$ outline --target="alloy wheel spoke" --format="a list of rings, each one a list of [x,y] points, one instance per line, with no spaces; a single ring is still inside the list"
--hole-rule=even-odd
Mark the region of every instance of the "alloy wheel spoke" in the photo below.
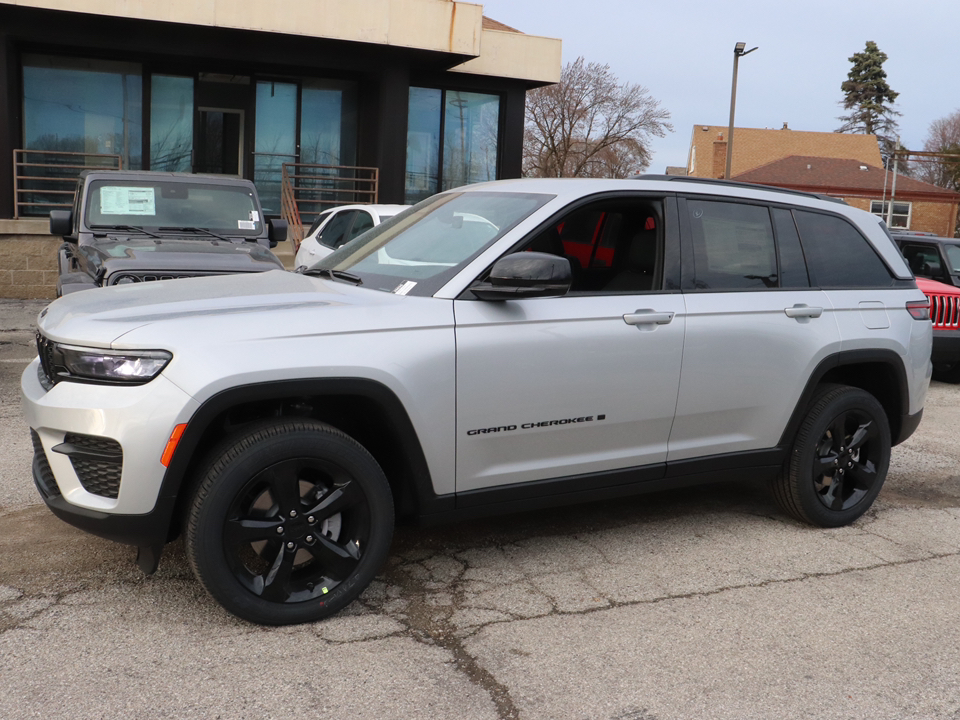
[[[824,457],[817,457],[814,461],[814,476],[818,477],[836,469],[837,453],[832,453]]]
[[[264,599],[274,602],[285,602],[289,596],[288,584],[293,568],[296,553],[285,550],[284,546],[280,544],[278,553],[268,572],[263,579],[263,587],[261,595]]]
[[[874,484],[877,478],[877,473],[876,468],[872,462],[868,461],[864,463],[856,462],[849,472],[854,488],[859,490],[868,491]]]
[[[832,452],[839,452],[840,448],[845,446],[845,432],[847,413],[843,413],[834,419],[830,426],[830,430],[832,438]]]
[[[268,469],[266,475],[272,497],[278,506],[283,516],[288,516],[292,509],[299,511],[301,503],[300,495],[298,469],[297,463],[288,461]]]
[[[876,436],[878,431],[874,423],[870,421],[860,425],[853,435],[850,442],[850,448],[853,450],[859,449],[866,441]]]
[[[844,488],[846,483],[845,476],[838,472],[834,475],[833,480],[827,492],[823,497],[824,501],[831,510],[841,510],[843,507]]]
[[[335,488],[320,500],[316,505],[305,512],[320,521],[334,515],[363,501],[364,497],[361,489],[356,481],[351,480],[340,486]]]
[[[269,540],[277,537],[277,529],[281,524],[279,520],[274,518],[268,519],[239,518],[229,520],[225,523],[224,532],[225,541],[229,544],[251,543],[258,541]]]
[[[360,559],[359,548],[351,541],[342,545],[320,534],[316,539],[316,543],[306,548],[323,567],[333,579],[344,580],[352,573]]]

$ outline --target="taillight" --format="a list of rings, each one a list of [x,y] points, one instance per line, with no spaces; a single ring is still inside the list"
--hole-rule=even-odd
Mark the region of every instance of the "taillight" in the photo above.
[[[928,298],[921,301],[908,301],[906,304],[906,308],[909,314],[916,320],[930,320],[930,303]]]

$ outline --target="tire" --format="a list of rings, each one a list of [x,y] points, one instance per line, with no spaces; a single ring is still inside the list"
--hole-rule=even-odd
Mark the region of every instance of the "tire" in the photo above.
[[[373,579],[388,555],[394,527],[393,499],[387,480],[375,459],[355,440],[328,425],[308,419],[278,419],[249,428],[218,446],[202,475],[186,519],[185,543],[188,559],[200,583],[226,610],[243,619],[264,625],[283,625],[310,622],[331,616],[353,601]]]
[[[933,368],[933,379],[943,383],[956,384],[960,383],[960,362],[952,363],[934,363]]]
[[[888,420],[882,407],[872,395],[858,388],[838,385],[827,385],[822,388],[811,404],[796,436],[790,455],[773,484],[775,498],[782,508],[797,519],[821,527],[838,527],[851,523],[869,509],[880,491],[888,470],[891,451],[891,440]]]

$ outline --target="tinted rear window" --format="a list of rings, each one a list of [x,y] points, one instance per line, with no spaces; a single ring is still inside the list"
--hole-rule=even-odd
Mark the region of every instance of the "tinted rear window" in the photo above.
[[[866,239],[852,224],[840,217],[804,211],[794,211],[796,221],[811,277],[811,284],[824,288],[890,287],[894,281],[886,266]]]

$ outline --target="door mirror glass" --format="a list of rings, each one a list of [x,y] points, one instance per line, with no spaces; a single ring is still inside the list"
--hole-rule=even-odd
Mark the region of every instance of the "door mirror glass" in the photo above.
[[[545,253],[531,252],[521,252],[505,256],[496,262],[490,272],[486,282],[479,283],[471,288],[476,296],[485,300],[501,300],[540,297],[555,297],[564,295],[569,291],[571,283],[571,266],[567,258]]]

